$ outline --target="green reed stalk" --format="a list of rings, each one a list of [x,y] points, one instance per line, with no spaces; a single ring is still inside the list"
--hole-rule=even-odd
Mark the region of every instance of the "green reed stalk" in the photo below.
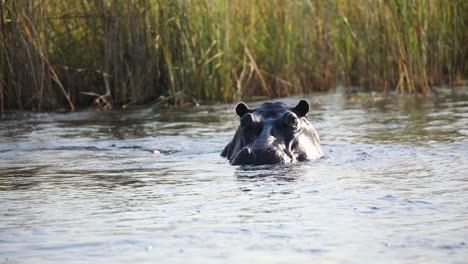
[[[434,85],[465,83],[468,75],[467,50],[464,44],[468,42],[468,2],[461,0],[338,0],[334,1],[302,0],[285,1],[258,0],[252,1],[234,0],[212,1],[208,0],[166,1],[159,0],[111,1],[6,0],[0,3],[1,18],[0,67],[0,109],[21,109],[56,110],[64,107],[72,111],[75,105],[80,107],[94,105],[104,108],[156,102],[179,104],[196,100],[207,102],[227,102],[255,97],[278,97],[333,89],[338,84],[363,87],[373,91],[426,92]]]

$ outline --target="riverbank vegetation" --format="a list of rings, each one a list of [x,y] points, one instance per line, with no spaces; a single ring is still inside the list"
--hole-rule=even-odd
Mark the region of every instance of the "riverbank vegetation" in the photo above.
[[[206,102],[230,102],[255,96],[276,97],[333,89],[338,84],[361,87],[374,91],[427,92],[434,85],[456,84],[467,80],[468,72],[468,15],[468,3],[464,0],[296,0],[289,1],[269,0],[244,1],[240,0],[176,0],[172,1],[154,0],[5,0],[0,3],[0,109],[13,109],[55,110],[61,107],[72,110],[94,104],[104,109],[131,104],[140,104],[160,101],[175,104],[196,100]]]

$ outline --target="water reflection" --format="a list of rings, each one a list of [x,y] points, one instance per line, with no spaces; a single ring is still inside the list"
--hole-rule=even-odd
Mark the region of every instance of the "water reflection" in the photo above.
[[[35,187],[40,184],[40,179],[35,177],[39,177],[44,169],[44,167],[18,167],[12,168],[2,169],[2,173],[0,175],[0,191],[10,191],[27,190]]]
[[[243,166],[236,168],[235,175],[239,181],[249,181],[247,182],[263,181],[288,182],[297,180],[301,173],[299,173],[299,166],[291,165],[264,165],[260,166]]]
[[[414,95],[400,96],[388,96],[364,97],[357,100],[346,100],[342,98],[335,98],[333,109],[319,109],[319,111],[326,111],[329,115],[324,120],[325,124],[341,124],[349,130],[338,129],[334,131],[329,127],[325,127],[327,133],[322,136],[325,140],[370,143],[408,143],[427,146],[436,142],[453,142],[466,141],[466,115],[462,117],[459,112],[466,113],[467,107],[465,103],[468,99],[466,93],[458,93],[453,97],[440,96],[442,97]]]

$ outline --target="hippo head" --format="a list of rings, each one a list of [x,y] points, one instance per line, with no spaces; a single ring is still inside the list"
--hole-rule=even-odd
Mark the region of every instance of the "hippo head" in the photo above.
[[[245,103],[239,103],[236,107],[236,112],[240,118],[240,124],[232,140],[224,149],[221,155],[229,159],[231,164],[236,165],[286,164],[295,162],[320,158],[323,154],[320,144],[319,136],[313,127],[311,123],[307,120],[306,115],[309,110],[309,104],[302,99],[295,107],[291,107],[283,103],[279,102],[272,103],[268,102],[255,109],[250,109]]]

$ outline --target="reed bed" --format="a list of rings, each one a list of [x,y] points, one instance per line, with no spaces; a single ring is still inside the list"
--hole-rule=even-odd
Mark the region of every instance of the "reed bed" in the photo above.
[[[0,73],[0,111],[7,109],[49,110],[68,109],[93,105],[102,109],[154,102],[181,104],[195,100],[206,102],[229,102],[257,96],[272,98],[332,89],[338,85],[362,87],[370,91],[427,92],[431,86],[465,82],[468,75],[468,28],[468,2],[464,0],[293,0],[289,1],[271,0],[244,1],[240,0],[130,0],[5,0],[0,2]]]

